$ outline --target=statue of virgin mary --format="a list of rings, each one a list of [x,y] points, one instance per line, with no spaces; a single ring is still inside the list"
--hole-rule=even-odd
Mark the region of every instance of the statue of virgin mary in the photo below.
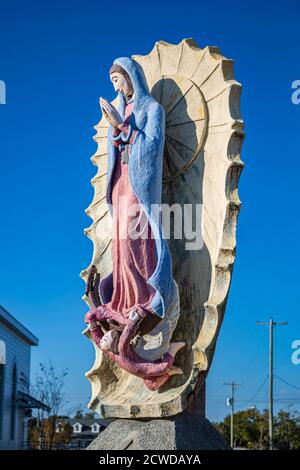
[[[176,354],[186,343],[169,343],[179,317],[179,298],[178,287],[173,277],[171,256],[168,244],[163,234],[161,219],[161,198],[164,142],[165,136],[165,113],[161,105],[151,96],[142,67],[133,59],[123,57],[115,60],[110,70],[110,78],[119,97],[118,111],[108,100],[100,98],[100,105],[103,113],[110,125],[108,132],[108,162],[106,200],[113,220],[112,251],[113,268],[111,273],[99,282],[99,296],[101,305],[91,310],[84,318],[91,331],[91,335],[97,345],[125,370],[144,379],[148,388],[155,390],[161,386],[169,376],[182,371],[173,365]],[[140,347],[136,349],[131,340],[153,331],[162,333],[163,341],[148,356]]]

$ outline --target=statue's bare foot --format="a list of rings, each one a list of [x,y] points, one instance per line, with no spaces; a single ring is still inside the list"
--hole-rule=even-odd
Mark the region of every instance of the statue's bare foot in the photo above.
[[[182,369],[179,368],[175,366],[172,366],[170,370],[167,372],[169,376],[176,375],[182,375],[183,373]]]
[[[182,375],[183,373],[181,369],[174,366],[172,366],[170,370],[165,374],[161,376],[159,376],[152,380],[146,379],[144,382],[148,389],[152,391],[155,391],[159,389],[169,380],[170,376],[175,375],[177,374]]]
[[[148,380],[147,386],[150,390],[154,391],[159,389],[160,388],[166,383],[169,378],[168,374],[165,374],[165,375],[157,377],[154,382],[149,383],[149,381]]]
[[[172,342],[169,347],[168,352],[171,356],[175,358],[176,355],[178,351],[184,347],[186,343],[184,342]]]

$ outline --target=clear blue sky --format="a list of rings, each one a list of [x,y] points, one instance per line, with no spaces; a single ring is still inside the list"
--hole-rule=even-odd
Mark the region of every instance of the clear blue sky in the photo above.
[[[240,195],[243,205],[239,219],[237,255],[229,301],[207,387],[208,417],[214,420],[222,418],[227,411],[225,404],[227,391],[221,382],[234,379],[242,384],[237,393],[238,407],[262,406],[268,395],[266,385],[255,399],[246,403],[257,390],[267,374],[268,328],[255,326],[256,320],[267,320],[272,314],[276,320],[289,320],[288,326],[278,328],[275,334],[275,372],[293,385],[300,386],[300,367],[291,364],[291,341],[300,339],[299,302],[299,188],[300,154],[299,149],[300,107],[291,103],[291,83],[300,78],[299,41],[300,3],[289,0],[284,2],[238,1],[143,2],[53,1],[6,1],[0,6],[0,78],[7,84],[7,104],[0,107],[1,200],[1,266],[0,303],[39,337],[40,345],[32,353],[32,372],[34,377],[39,362],[51,358],[57,368],[68,367],[70,371],[66,386],[68,399],[73,403],[87,402],[90,391],[84,373],[93,364],[93,348],[81,334],[86,307],[80,299],[85,287],[78,273],[89,264],[93,245],[83,234],[83,229],[91,223],[84,211],[91,201],[93,193],[89,182],[96,171],[89,159],[96,147],[92,139],[99,116],[98,99],[100,94],[112,100],[114,93],[108,78],[108,70],[114,58],[138,53],[147,54],[159,39],[175,43],[192,36],[200,46],[218,45],[225,56],[235,59],[235,76],[243,85],[242,112],[246,125],[246,138],[242,157],[246,165],[240,181]],[[276,380],[274,397],[283,399],[284,408],[288,403],[300,403],[300,392]]]

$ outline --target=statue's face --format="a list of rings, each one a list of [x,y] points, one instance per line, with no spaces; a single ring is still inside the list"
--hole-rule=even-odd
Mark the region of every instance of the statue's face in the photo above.
[[[118,346],[119,334],[116,330],[112,329],[114,330],[109,330],[102,338],[100,342],[100,348],[104,351],[112,351],[116,353],[118,353]]]
[[[114,87],[115,92],[120,92],[124,94],[126,98],[130,99],[131,95],[132,97],[133,91],[131,84],[127,81],[123,75],[118,72],[113,72],[110,76],[110,78]]]
[[[113,341],[112,335],[110,330],[109,332],[105,334],[102,338],[100,342],[100,347],[102,350],[107,351],[111,350],[112,345]]]

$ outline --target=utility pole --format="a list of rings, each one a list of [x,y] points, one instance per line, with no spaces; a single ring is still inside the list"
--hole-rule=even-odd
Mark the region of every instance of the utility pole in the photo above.
[[[273,450],[273,330],[275,326],[280,325],[287,325],[288,323],[287,321],[283,322],[275,322],[272,317],[268,322],[261,322],[257,321],[256,324],[259,325],[269,326],[269,450]]]
[[[241,385],[233,381],[230,383],[223,383],[223,385],[232,387],[231,388],[231,396],[228,400],[228,406],[231,406],[231,418],[230,437],[230,445],[233,449],[234,445],[234,419],[235,393],[235,389],[236,387]]]

